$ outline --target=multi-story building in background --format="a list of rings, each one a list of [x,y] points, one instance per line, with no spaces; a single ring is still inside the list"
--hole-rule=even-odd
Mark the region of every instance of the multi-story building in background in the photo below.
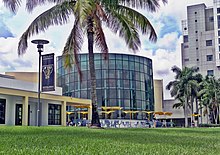
[[[220,78],[220,0],[213,0],[213,7],[208,7],[204,4],[191,5],[187,7],[187,20],[182,21],[183,40],[182,47],[182,67],[197,67],[199,72],[204,76],[209,75],[213,75],[217,78]],[[201,118],[200,122],[204,122],[206,119]],[[198,109],[194,109],[194,113],[198,113]],[[202,117],[202,110],[200,110],[200,114]]]
[[[187,7],[187,20],[182,21],[183,36],[182,51],[182,67],[191,67],[195,66],[198,67],[200,73],[204,76],[209,75],[213,75],[216,77],[220,77],[220,0],[213,0],[215,6],[211,7],[208,7],[204,4],[191,5]]]

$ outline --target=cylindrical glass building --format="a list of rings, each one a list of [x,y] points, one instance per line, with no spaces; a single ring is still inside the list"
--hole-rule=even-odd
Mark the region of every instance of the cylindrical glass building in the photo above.
[[[152,60],[145,57],[134,55],[109,53],[109,60],[104,60],[101,53],[95,53],[95,62],[97,90],[97,98],[99,110],[102,107],[122,107],[122,110],[119,110],[112,113],[107,118],[121,118],[130,119],[132,114],[132,119],[141,119],[145,118],[146,114],[144,115],[141,111],[154,111],[154,98],[153,83]],[[65,69],[63,63],[64,65],[64,58],[61,56],[57,57],[57,85],[63,88],[63,95],[75,97],[80,98],[90,98],[90,83],[88,54],[79,54],[80,64],[83,75],[81,83],[78,74],[77,69],[74,67],[70,69]],[[123,113],[123,109],[125,111],[139,111],[136,113]],[[106,118],[108,116],[102,115]]]

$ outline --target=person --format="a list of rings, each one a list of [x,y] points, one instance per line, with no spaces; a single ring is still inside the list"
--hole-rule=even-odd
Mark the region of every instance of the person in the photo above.
[[[163,125],[161,126],[166,127],[166,120],[163,120]]]
[[[73,126],[73,122],[69,119],[67,123],[67,126]]]
[[[192,123],[192,127],[195,127],[195,124],[193,120]]]

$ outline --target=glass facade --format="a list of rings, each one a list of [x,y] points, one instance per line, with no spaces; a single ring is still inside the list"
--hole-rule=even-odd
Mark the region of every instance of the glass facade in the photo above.
[[[123,110],[148,111],[153,111],[154,109],[153,79],[152,60],[148,58],[140,56],[123,54],[117,54],[109,53],[109,60],[104,60],[100,53],[95,53],[95,64],[96,74],[97,92],[97,96],[98,106],[101,111],[101,106],[109,107],[113,106],[117,106],[122,107]],[[70,69],[64,69],[64,60],[61,56],[57,57],[57,85],[63,88],[63,95],[75,97],[80,98],[90,98],[90,80],[88,62],[88,54],[79,54],[80,64],[83,76],[81,83],[78,74],[77,69],[74,67]],[[112,113],[110,118],[130,118],[130,116],[118,111]],[[133,115],[132,119],[133,118],[138,119],[143,119],[144,115],[140,113]]]

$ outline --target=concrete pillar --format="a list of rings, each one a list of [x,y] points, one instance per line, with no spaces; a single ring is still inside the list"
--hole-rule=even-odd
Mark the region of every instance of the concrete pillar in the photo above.
[[[29,100],[28,96],[24,96],[26,97],[23,97],[23,101],[22,105],[23,103],[22,116],[22,126],[28,126],[28,100]]]
[[[88,119],[90,123],[92,119],[92,107],[91,105],[88,109]]]
[[[62,126],[66,126],[66,101],[63,101],[62,104],[62,118],[61,116],[62,122],[61,120]]]

